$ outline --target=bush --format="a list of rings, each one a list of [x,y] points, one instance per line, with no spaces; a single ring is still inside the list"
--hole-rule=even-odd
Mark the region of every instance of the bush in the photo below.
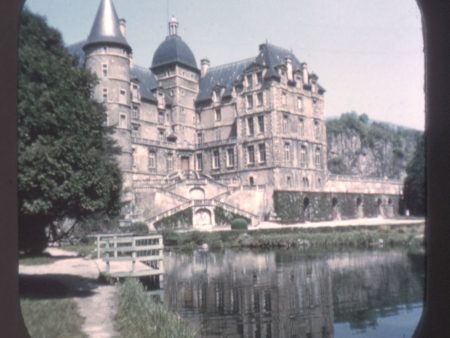
[[[121,227],[121,232],[125,233],[130,232],[134,234],[142,234],[144,235],[149,233],[149,229],[147,223],[143,222],[135,222],[128,226]]]
[[[248,222],[246,219],[242,218],[236,218],[231,221],[231,229],[234,230],[248,230]]]

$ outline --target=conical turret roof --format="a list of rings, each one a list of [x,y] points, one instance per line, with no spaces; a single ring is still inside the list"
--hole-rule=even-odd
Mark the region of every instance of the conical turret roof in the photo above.
[[[113,4],[111,0],[101,0],[94,23],[93,24],[91,31],[86,43],[83,48],[85,49],[89,46],[101,44],[111,45],[117,45],[125,48],[131,53],[131,48],[120,29],[120,22]]]

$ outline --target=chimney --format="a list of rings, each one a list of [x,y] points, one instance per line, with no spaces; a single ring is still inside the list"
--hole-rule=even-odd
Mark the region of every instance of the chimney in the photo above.
[[[287,75],[289,81],[292,81],[293,79],[293,71],[292,60],[290,56],[286,58]]]
[[[120,18],[122,19],[119,19],[120,30],[123,36],[125,37],[126,35],[126,20],[124,18]]]
[[[210,64],[210,60],[206,58],[200,60],[201,66],[201,75],[202,77],[206,75],[208,71]]]
[[[302,63],[302,70],[303,82],[305,85],[309,83],[309,76],[307,67],[307,63]]]

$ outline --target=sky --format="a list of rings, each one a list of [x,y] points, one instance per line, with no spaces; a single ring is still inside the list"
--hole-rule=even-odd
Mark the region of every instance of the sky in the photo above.
[[[299,60],[308,64],[308,69],[318,75],[320,84],[325,88],[325,114],[330,117],[351,111],[365,113],[373,120],[384,121],[423,130],[424,126],[424,60],[421,16],[415,0],[227,0],[113,0],[118,16],[127,20],[127,40],[133,49],[134,63],[150,68],[154,52],[168,33],[167,23],[170,16],[174,14],[179,22],[178,33],[190,47],[198,62],[206,56],[214,66],[256,56],[259,44],[267,42],[292,50]],[[27,0],[26,5],[30,10],[46,17],[48,24],[60,31],[67,46],[85,39],[89,34],[100,0]]]

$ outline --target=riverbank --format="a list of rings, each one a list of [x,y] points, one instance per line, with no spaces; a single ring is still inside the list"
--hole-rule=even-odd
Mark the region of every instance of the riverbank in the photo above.
[[[165,246],[171,249],[184,250],[190,250],[198,248],[201,244],[207,244],[209,249],[236,248],[282,248],[297,247],[306,249],[313,248],[363,248],[393,246],[403,246],[418,247],[423,246],[425,221],[421,219],[380,219],[364,219],[313,223],[281,224],[270,222],[263,222],[256,227],[252,227],[245,231],[230,230],[229,227],[202,228],[201,231],[194,230],[181,232],[167,231],[163,232]]]

